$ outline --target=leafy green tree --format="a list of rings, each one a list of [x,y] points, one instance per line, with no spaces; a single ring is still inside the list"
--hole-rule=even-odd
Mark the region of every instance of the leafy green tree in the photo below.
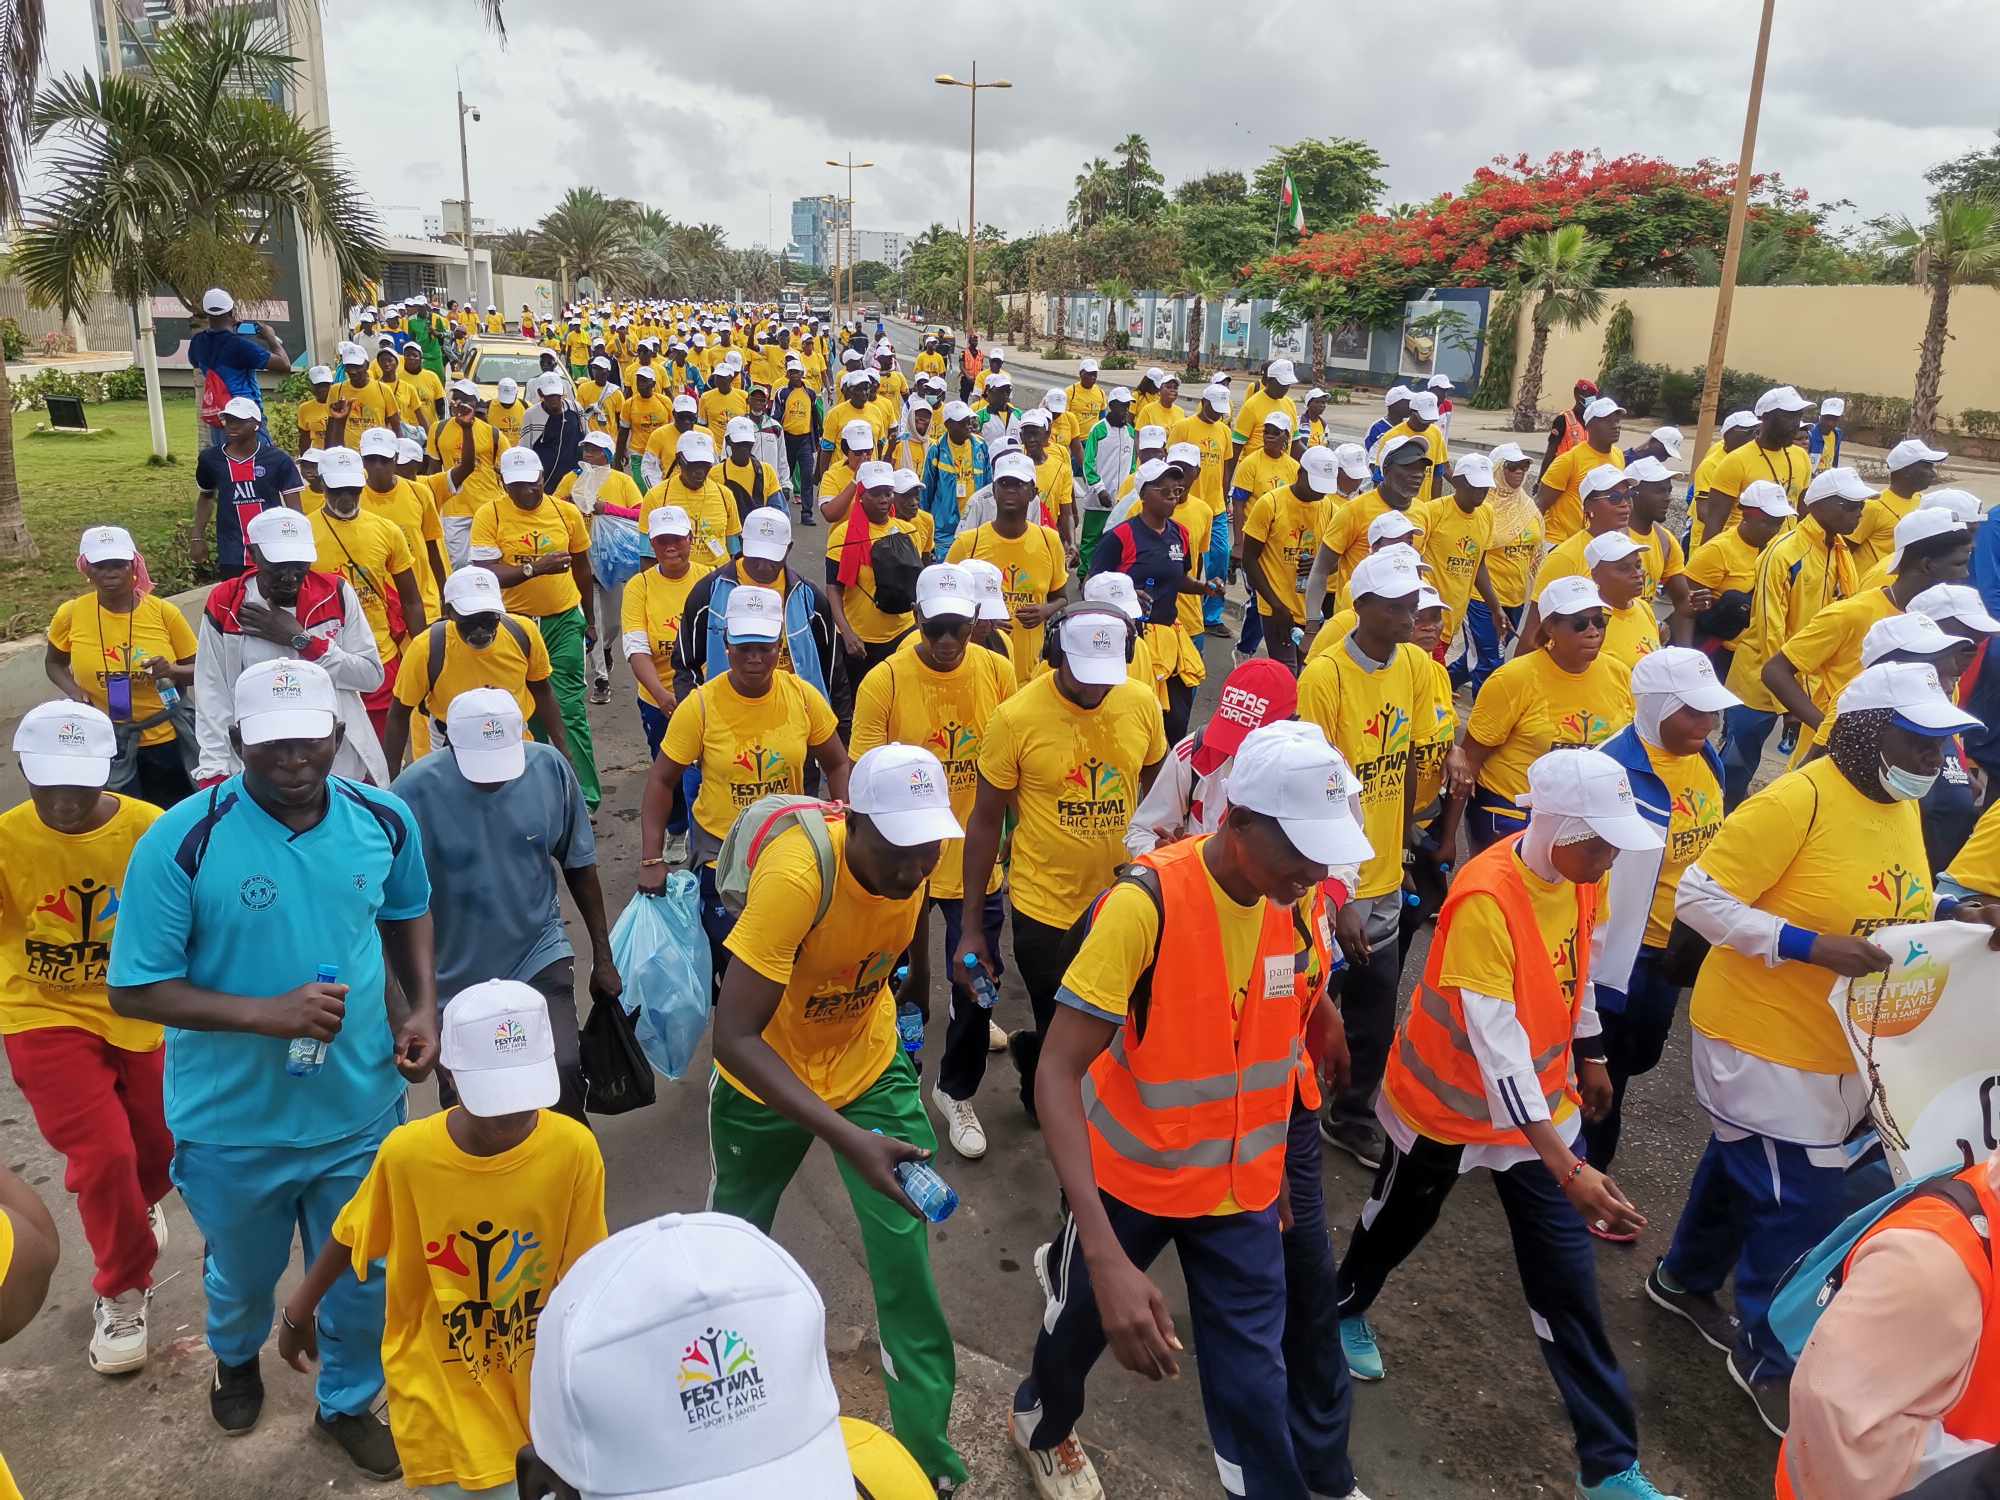
[[[1163,221],[1178,242],[1183,260],[1190,266],[1198,266],[1234,277],[1243,268],[1270,252],[1273,224],[1258,204],[1247,198],[1233,202],[1213,201],[1176,205]]]
[[[1933,220],[1921,226],[1903,217],[1891,234],[1891,242],[1913,254],[1915,279],[1930,292],[1930,305],[1920,346],[1912,402],[1911,433],[1928,441],[1935,431],[1951,297],[1956,287],[1968,285],[2000,286],[2000,199],[1983,195],[1959,196],[1948,194],[1938,198]]]
[[[1141,287],[1155,288],[1172,279],[1182,263],[1181,245],[1169,223],[1143,224],[1118,217],[1101,221],[1080,236],[1078,263],[1082,282],[1092,282],[1109,277],[1124,280]]]
[[[1085,230],[1111,212],[1118,198],[1119,182],[1109,163],[1101,156],[1086,165],[1075,179],[1073,196],[1068,206],[1068,215],[1073,228]]]
[[[1113,149],[1116,162],[1114,173],[1119,184],[1117,201],[1118,213],[1130,220],[1144,223],[1156,217],[1167,201],[1161,189],[1165,180],[1153,165],[1149,145],[1143,136],[1135,132],[1130,134]]]
[[[1247,200],[1249,192],[1247,179],[1242,172],[1231,169],[1211,171],[1181,183],[1174,191],[1173,198],[1176,204],[1184,206],[1225,205],[1241,204]]]
[[[857,261],[853,269],[853,284],[857,292],[874,293],[881,290],[883,286],[894,278],[896,272],[885,263],[873,260]]]
[[[1307,233],[1319,233],[1342,224],[1372,207],[1384,189],[1384,158],[1367,142],[1345,137],[1304,140],[1282,148],[1255,171],[1249,187],[1266,210],[1266,224],[1277,224],[1281,211],[1281,187],[1288,170],[1304,211]]]
[[[1601,286],[1611,246],[1592,238],[1581,225],[1567,224],[1558,229],[1526,237],[1517,247],[1511,289],[1530,299],[1532,332],[1529,352],[1516,402],[1514,431],[1533,431],[1541,425],[1538,408],[1548,337],[1553,328],[1573,329],[1593,322],[1602,314],[1607,297]]]
[[[2000,142],[1982,149],[1966,153],[1935,165],[1923,175],[1933,190],[1932,207],[1938,207],[1940,199],[1950,197],[1983,196],[2000,199]]]

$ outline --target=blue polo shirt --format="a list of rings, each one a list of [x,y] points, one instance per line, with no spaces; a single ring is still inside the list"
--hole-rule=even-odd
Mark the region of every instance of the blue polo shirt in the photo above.
[[[403,801],[388,792],[337,777],[328,779],[328,811],[317,826],[296,835],[257,805],[237,775],[163,813],[137,844],[128,867],[107,979],[112,986],[137,986],[175,978],[235,996],[276,996],[313,979],[318,965],[333,964],[349,990],[344,1021],[316,1076],[299,1078],[284,1071],[289,1040],[245,1033],[167,1029],[164,1107],[175,1139],[213,1145],[309,1147],[350,1136],[372,1123],[402,1096],[406,1084],[392,1064],[393,1040],[385,1012],[383,951],[376,921],[411,919],[428,911],[431,894],[416,821]]]

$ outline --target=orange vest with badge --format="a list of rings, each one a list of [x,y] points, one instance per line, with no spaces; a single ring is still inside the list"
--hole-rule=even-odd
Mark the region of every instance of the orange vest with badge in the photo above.
[[[1139,859],[1157,878],[1162,914],[1149,1002],[1134,1009],[1086,1074],[1082,1092],[1096,1182],[1106,1193],[1137,1209],[1164,1217],[1201,1217],[1230,1197],[1247,1210],[1262,1210],[1276,1200],[1284,1170],[1286,1136],[1303,1048],[1294,910],[1267,902],[1240,1018],[1232,1014],[1219,922],[1200,851],[1207,839],[1188,839]]]
[[[1514,859],[1518,833],[1491,846],[1462,866],[1440,910],[1425,972],[1387,1062],[1383,1086],[1397,1112],[1422,1136],[1452,1145],[1518,1144],[1523,1139],[1517,1127],[1496,1125],[1492,1120],[1484,1080],[1466,1028],[1459,989],[1440,982],[1446,934],[1455,911],[1472,893],[1484,894],[1497,902],[1512,934],[1539,932],[1531,898]],[[1545,942],[1516,943],[1514,1002],[1517,1018],[1527,1035],[1540,1089],[1553,1117],[1561,1116],[1565,1098],[1572,1109],[1580,1107],[1571,1058],[1576,1002],[1564,995]],[[1578,908],[1575,994],[1580,995],[1586,982],[1599,887],[1574,886]]]
[[[1914,1195],[1887,1212],[1857,1240],[1842,1273],[1851,1273],[1854,1255],[1875,1235],[1886,1229],[1922,1229],[1938,1235],[1956,1252],[1980,1294],[1985,1313],[1982,1332],[1966,1387],[1957,1402],[1939,1419],[1946,1434],[1973,1444],[2000,1444],[2000,1312],[1993,1303],[2000,1280],[2000,1202],[1988,1182],[1989,1165],[1983,1159],[1958,1174],[1958,1181],[1973,1190],[1986,1221],[1986,1238],[1962,1210],[1942,1197],[1925,1194]],[[1781,1447],[1776,1476],[1776,1500],[1798,1500],[1802,1493],[1793,1486],[1785,1447]]]
[[[1347,902],[1346,887],[1338,878],[1331,877],[1319,883],[1294,912],[1301,959],[1300,988],[1302,1029],[1308,1024],[1322,996],[1327,993],[1341,955],[1332,931],[1337,910]],[[1318,1075],[1318,1061],[1309,1052],[1301,1057],[1297,1078],[1300,1103],[1316,1112],[1324,1103]]]

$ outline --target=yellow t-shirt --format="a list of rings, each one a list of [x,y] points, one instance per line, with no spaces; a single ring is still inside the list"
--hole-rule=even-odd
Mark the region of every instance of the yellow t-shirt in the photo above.
[[[622,601],[621,624],[625,656],[648,655],[663,685],[671,691],[673,676],[671,656],[679,635],[688,596],[708,570],[690,563],[680,578],[667,577],[657,566],[647,567],[629,581]],[[640,700],[657,708],[661,706],[654,695],[634,678]]]
[[[385,1138],[366,1177],[334,1223],[331,1237],[351,1251],[353,1275],[366,1281],[376,1260],[385,1259],[382,1363],[390,1392],[389,1420],[409,1487],[454,1484],[477,1491],[509,1483],[528,1433],[530,1382],[540,1314],[555,1286],[583,1253],[605,1239],[604,1166],[596,1141],[586,1126],[544,1109],[528,1139],[495,1157],[474,1156],[459,1148],[449,1135],[449,1111],[400,1125]]]
[[[1292,481],[1286,481],[1262,493],[1249,507],[1244,520],[1244,538],[1259,541],[1265,547],[1258,560],[1263,580],[1289,612],[1295,624],[1304,624],[1307,613],[1302,591],[1316,557],[1327,508],[1324,500],[1303,501],[1297,494]],[[1237,468],[1239,481],[1247,459]],[[1260,598],[1256,607],[1264,608]]]
[[[489,335],[501,335],[507,330],[504,318],[496,312],[487,314],[483,321],[484,331]]]
[[[1156,396],[1143,399],[1136,404],[1133,415],[1133,425],[1136,430],[1149,426],[1160,426],[1171,436],[1175,427],[1186,416],[1177,403],[1167,403]]]
[[[1066,586],[1069,578],[1061,538],[1047,526],[1028,525],[1021,536],[1011,540],[1000,535],[992,523],[957,533],[946,559],[954,563],[970,558],[991,562],[1000,568],[1003,590],[1010,611],[1016,616],[1008,622],[1007,631],[1017,682],[1031,679],[1042,656],[1046,627],[1020,625],[1017,614],[1023,605],[1042,605]]]
[[[1420,554],[1432,567],[1431,583],[1445,604],[1444,639],[1449,640],[1461,622],[1474,589],[1478,567],[1492,543],[1493,513],[1490,504],[1482,503],[1468,514],[1451,493],[1426,505],[1419,522],[1423,530]]]
[[[296,406],[296,424],[305,437],[305,447],[323,447],[326,427],[329,417],[329,402],[309,397]]]
[[[380,492],[365,484],[360,494],[363,513],[374,515],[395,525],[404,537],[428,621],[440,618],[441,582],[432,567],[428,543],[437,543],[440,555],[444,554],[442,521],[430,486],[398,478],[390,491]]]
[[[1698,861],[1700,868],[1735,898],[1805,930],[1866,936],[1885,925],[1929,920],[1932,891],[1917,802],[1881,802],[1864,795],[1824,756],[1775,780],[1732,812]],[[1705,1034],[1767,1061],[1819,1074],[1851,1074],[1855,1067],[1840,1021],[1826,1000],[1834,974],[1806,961],[1781,961],[1775,966],[1718,944],[1703,962],[1691,1000],[1691,1022]],[[1860,980],[1857,991],[1865,996],[1869,980]]]
[[[1492,533],[1485,557],[1489,578],[1501,606],[1514,609],[1526,603],[1533,564],[1542,544],[1543,530],[1542,516],[1530,497],[1517,490],[1504,497],[1497,484],[1485,508],[1492,513]]]
[[[1448,447],[1440,423],[1428,423],[1421,432],[1415,431],[1407,420],[1387,430],[1370,455],[1370,461],[1380,469],[1380,456],[1393,440],[1407,436],[1417,436],[1425,441],[1429,457],[1426,477],[1416,496],[1419,502],[1438,499],[1449,493],[1449,484],[1440,477],[1437,465],[1449,464]]]
[[[884,443],[893,425],[892,421],[886,420],[879,404],[856,405],[851,399],[844,399],[826,412],[822,427],[822,446],[829,446],[843,451],[844,429],[849,422],[862,421],[868,423],[874,435],[874,443],[877,450]]]
[[[1415,781],[1413,807],[1420,813],[1439,798],[1442,788],[1445,763],[1456,737],[1457,727],[1456,705],[1447,667],[1433,657],[1425,656],[1432,674],[1431,714],[1428,722],[1419,719],[1414,739],[1412,762]]]
[[[2000,816],[1995,816],[2000,802],[1995,802],[1982,814],[1972,833],[1945,873],[1949,879],[1966,888],[1989,896],[2000,897]]]
[[[473,561],[502,561],[519,567],[540,556],[567,552],[574,556],[589,552],[589,532],[577,508],[567,502],[544,496],[533,510],[525,510],[509,498],[483,506],[474,519],[470,542]],[[508,611],[534,617],[560,615],[579,606],[581,597],[571,569],[541,574],[502,590]]]
[[[1367,671],[1347,648],[1330,650],[1306,666],[1299,679],[1298,718],[1317,724],[1346,759],[1361,784],[1362,827],[1375,852],[1361,867],[1356,895],[1365,900],[1386,894],[1401,886],[1406,794],[1417,725],[1429,732],[1433,719],[1434,678],[1429,657],[1419,648],[1405,642],[1381,671]]]
[[[404,425],[425,427],[428,414],[423,402],[421,388],[417,382],[399,369],[392,386],[378,375],[376,383],[383,386],[393,397],[398,421]]]
[[[742,390],[733,388],[726,393],[715,389],[704,391],[698,401],[697,422],[708,428],[719,455],[725,447],[725,434],[728,423],[733,417],[747,415],[749,403]]]
[[[94,706],[109,713],[107,678],[116,673],[129,673],[132,722],[161,713],[163,705],[151,674],[134,662],[140,658],[160,657],[175,663],[194,658],[198,646],[194,632],[179,608],[154,594],[136,596],[133,610],[126,616],[102,611],[94,590],[59,605],[47,630],[48,645],[69,655],[73,677]],[[176,737],[172,723],[164,721],[139,735],[142,746],[169,743]]]
[[[1338,610],[1324,622],[1308,648],[1306,659],[1308,663],[1327,653],[1344,640],[1358,622],[1358,613],[1352,607]]]
[[[1260,443],[1241,452],[1231,481],[1232,499],[1237,491],[1247,497],[1245,504],[1253,503],[1272,489],[1291,486],[1298,478],[1299,464],[1286,450],[1274,458],[1266,454]]]
[[[1719,458],[1708,479],[1707,492],[1730,497],[1734,502],[1748,484],[1757,480],[1771,480],[1782,484],[1795,507],[1803,514],[1803,494],[1811,478],[1811,459],[1804,448],[1790,445],[1775,451],[1764,448],[1755,437]],[[1740,508],[1733,504],[1728,524],[1733,526],[1740,517]]]
[[[1258,444],[1264,423],[1273,411],[1284,411],[1291,419],[1291,432],[1298,431],[1298,412],[1296,400],[1288,393],[1274,399],[1260,385],[1249,391],[1231,423],[1233,443],[1246,446]]]
[[[496,398],[489,401],[486,416],[489,423],[506,441],[506,447],[518,444],[523,427],[528,403],[518,399],[510,405],[502,403]]]
[[[1782,712],[1782,707],[1761,681],[1761,669],[1771,656],[1799,633],[1821,609],[1852,594],[1856,583],[1852,559],[1843,539],[1836,538],[1830,547],[1819,523],[1809,516],[1764,548],[1754,586],[1751,622],[1737,639],[1726,686],[1749,707],[1766,712]]]
[[[813,396],[811,391],[805,384],[794,387],[783,387],[774,395],[774,411],[786,435],[797,437],[807,435],[812,429]]]
[[[865,644],[878,645],[892,641],[914,626],[914,612],[884,613],[875,604],[875,575],[871,564],[864,562],[855,584],[845,590],[843,605],[849,625]],[[846,516],[828,531],[826,555],[828,561],[827,576],[830,588],[848,536],[860,509],[858,501]],[[869,524],[870,548],[885,535],[897,532],[912,536],[914,546],[919,540],[916,526],[892,514],[883,522]]]
[[[1086,710],[1061,694],[1058,675],[1050,672],[1028,683],[991,715],[979,757],[979,775],[999,790],[1015,793],[1019,820],[1011,843],[1013,904],[1032,919],[1065,928],[1108,883],[1126,857],[1123,836],[1139,800],[1142,772],[1163,758],[1167,750],[1160,709],[1153,694],[1130,678],[1111,688],[1096,710]]]
[[[474,419],[472,434],[475,456],[472,469],[456,494],[440,506],[442,514],[449,516],[473,516],[485,503],[506,499],[505,492],[499,481],[497,467],[499,454],[513,445],[519,431],[519,422],[515,423],[511,434],[502,426]],[[447,476],[456,467],[463,450],[463,430],[456,421],[445,421],[433,428],[428,445],[429,455],[440,462]]]
[[[148,1052],[162,1044],[163,1028],[152,1022],[121,1017],[110,1008],[106,985],[109,951],[120,912],[120,897],[133,847],[162,811],[137,797],[118,796],[118,809],[101,828],[79,835],[60,834],[43,823],[30,800],[0,814],[0,845],[7,853],[0,865],[0,1035],[57,1027],[79,1028],[127,1051]]]
[[[840,1421],[849,1464],[854,1476],[857,1496],[872,1500],[934,1500],[935,1488],[919,1464],[893,1436],[868,1422],[843,1416]]]
[[[1058,517],[1073,505],[1074,485],[1067,447],[1052,440],[1045,456],[1036,467],[1037,494],[1046,515]]]
[[[1886,560],[1895,549],[1894,530],[1900,520],[1918,508],[1921,492],[1906,499],[1885,488],[1879,494],[1864,503],[1861,517],[1848,537],[1848,545],[1855,558],[1857,573],[1865,573]]]
[[[824,697],[788,671],[776,671],[764,696],[750,699],[737,692],[727,673],[719,674],[681,700],[670,719],[661,750],[675,762],[701,768],[702,784],[692,811],[695,822],[718,841],[725,836],[739,811],[765,795],[802,792],[805,762],[812,746],[822,744],[837,733],[837,722]]]
[[[902,900],[872,894],[862,887],[845,861],[846,824],[836,821],[828,826],[837,867],[836,886],[825,920],[813,925],[823,890],[817,861],[803,830],[788,829],[764,847],[752,868],[746,905],[725,944],[729,952],[766,979],[784,986],[784,993],[762,1036],[807,1087],[832,1108],[842,1109],[866,1092],[898,1056],[894,998],[887,982],[914,934],[926,895],[921,888]],[[753,1091],[718,1065],[717,1071],[737,1090],[754,1099]]]
[[[1799,742],[1792,765],[1800,764],[1813,742],[1824,742],[1830,732],[1838,697],[1861,671],[1861,645],[1869,628],[1879,621],[1901,612],[1890,598],[1886,589],[1876,588],[1825,607],[1782,647],[1784,655],[1790,660],[1825,719],[1817,732],[1801,724]]]
[[[1664,527],[1656,525],[1650,533],[1643,535],[1629,528],[1626,534],[1645,549],[1640,555],[1645,578],[1641,601],[1648,602],[1656,599],[1663,578],[1678,576],[1686,571],[1679,543],[1666,534]],[[1535,573],[1531,596],[1537,599],[1549,582],[1561,577],[1590,575],[1584,552],[1593,538],[1587,531],[1578,531],[1548,553]]]
[[[1100,378],[1088,386],[1076,381],[1067,388],[1068,414],[1072,420],[1076,436],[1086,435],[1102,415],[1108,403],[1108,390]]]
[[[1647,947],[1664,947],[1674,919],[1676,891],[1685,868],[1699,859],[1722,826],[1722,790],[1705,757],[1699,753],[1676,756],[1649,744],[1644,748],[1652,769],[1659,776],[1669,796],[1669,818],[1664,855],[1642,942]]]
[[[677,505],[687,512],[693,525],[691,556],[711,568],[729,560],[728,539],[740,534],[741,522],[734,499],[721,482],[718,470],[712,468],[700,490],[690,489],[677,469],[645,493],[640,506],[639,530],[646,533],[652,512],[662,505]]]
[[[389,599],[397,594],[396,575],[414,570],[414,560],[403,531],[396,523],[373,513],[364,506],[352,519],[338,520],[323,506],[308,518],[318,553],[317,571],[340,573],[358,596],[385,667],[398,656],[400,648],[389,622]]]
[[[335,386],[330,394],[330,402],[346,401],[349,407],[343,430],[343,444],[357,447],[362,432],[375,427],[394,428],[400,418],[400,406],[393,392],[386,387],[372,368],[367,385],[357,385],[350,379]]]
[[[1324,529],[1323,544],[1339,558],[1335,590],[1343,604],[1347,596],[1347,588],[1354,571],[1369,553],[1367,531],[1374,520],[1394,509],[1380,491],[1372,488],[1360,492],[1334,510]],[[1413,504],[1404,511],[1421,532],[1425,522],[1426,512]],[[1418,535],[1413,543],[1421,548],[1422,538]]]
[[[630,430],[627,445],[628,455],[642,455],[647,451],[656,432],[672,428],[672,400],[659,395],[643,396],[634,394],[623,401],[620,414],[621,421]]]
[[[1204,576],[1206,559],[1213,531],[1215,512],[1204,502],[1190,494],[1176,507],[1171,519],[1181,525],[1188,534],[1188,578],[1198,579]],[[1176,622],[1192,640],[1200,640],[1205,630],[1202,593],[1180,592],[1176,602]]]
[[[1660,648],[1661,644],[1656,617],[1652,606],[1642,601],[1635,601],[1621,609],[1609,610],[1601,657],[1610,658],[1620,663],[1628,674],[1640,658]]]
[[[445,388],[438,374],[427,367],[420,367],[415,374],[405,373],[404,378],[415,385],[423,405],[422,410],[425,425],[436,419],[434,415],[445,398]]]
[[[1201,414],[1180,418],[1168,430],[1169,447],[1184,442],[1193,443],[1202,453],[1200,470],[1190,484],[1188,494],[1203,501],[1213,511],[1221,511],[1226,502],[1222,481],[1224,465],[1233,452],[1231,430],[1227,419],[1209,420],[1205,406]]]
[[[1731,590],[1749,592],[1754,586],[1757,568],[1762,549],[1753,547],[1741,537],[1740,528],[1732,527],[1721,535],[1701,544],[1687,560],[1686,570],[1691,581],[1717,594]]]
[[[527,685],[548,679],[553,668],[544,642],[532,619],[515,613],[509,617],[521,630],[525,645],[518,644],[504,620],[490,645],[479,650],[464,640],[455,626],[447,623],[443,659],[433,687],[429,674],[429,635],[411,643],[412,659],[399,671],[393,690],[395,700],[416,712],[443,720],[454,697],[476,688],[494,688],[511,693],[525,720],[531,720],[537,711]]]
[[[616,436],[620,420],[619,409],[623,401],[623,394],[617,386],[589,379],[577,382],[577,400],[583,408],[587,429],[592,432],[601,432]]]
[[[977,791],[978,763],[986,729],[996,708],[1014,694],[1017,682],[1009,659],[983,647],[968,647],[959,666],[949,674],[937,671],[920,660],[912,635],[908,649],[899,651],[870,670],[857,689],[849,751],[855,758],[884,743],[916,744],[934,753],[945,769],[954,814],[963,827],[970,817]],[[963,840],[946,840],[939,862],[929,880],[929,895],[941,900],[962,898]],[[996,859],[987,891],[998,890],[1005,871]]]
[[[726,487],[741,514],[753,508],[751,501],[759,492],[759,473],[761,469],[761,504],[783,508],[782,483],[773,465],[753,458],[749,463],[738,465],[725,458],[711,471],[711,477]],[[742,493],[740,498],[735,494],[739,487]]]
[[[1580,490],[1581,481],[1596,467],[1609,463],[1622,471],[1625,465],[1622,449],[1615,443],[1609,452],[1594,449],[1585,439],[1559,454],[1542,474],[1540,483],[1558,491],[1558,497],[1543,514],[1544,533],[1549,546],[1558,546],[1584,529]]]
[[[1581,674],[1562,670],[1545,647],[1515,657],[1498,667],[1479,692],[1466,726],[1468,738],[1494,748],[1481,769],[1477,784],[1500,797],[1510,799],[1527,791],[1527,767],[1552,748],[1586,748],[1598,745],[1631,720],[1633,710],[1628,668],[1603,651]]]

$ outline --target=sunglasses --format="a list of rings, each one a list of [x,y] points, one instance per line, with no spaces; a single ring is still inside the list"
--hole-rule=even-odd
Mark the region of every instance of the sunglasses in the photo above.
[[[934,641],[960,634],[969,635],[975,621],[969,617],[943,615],[926,619],[920,622],[919,628],[922,635],[928,640]]]
[[[1591,630],[1603,630],[1607,628],[1608,620],[1605,614],[1595,611],[1557,615],[1550,624],[1560,624],[1579,633]]]

